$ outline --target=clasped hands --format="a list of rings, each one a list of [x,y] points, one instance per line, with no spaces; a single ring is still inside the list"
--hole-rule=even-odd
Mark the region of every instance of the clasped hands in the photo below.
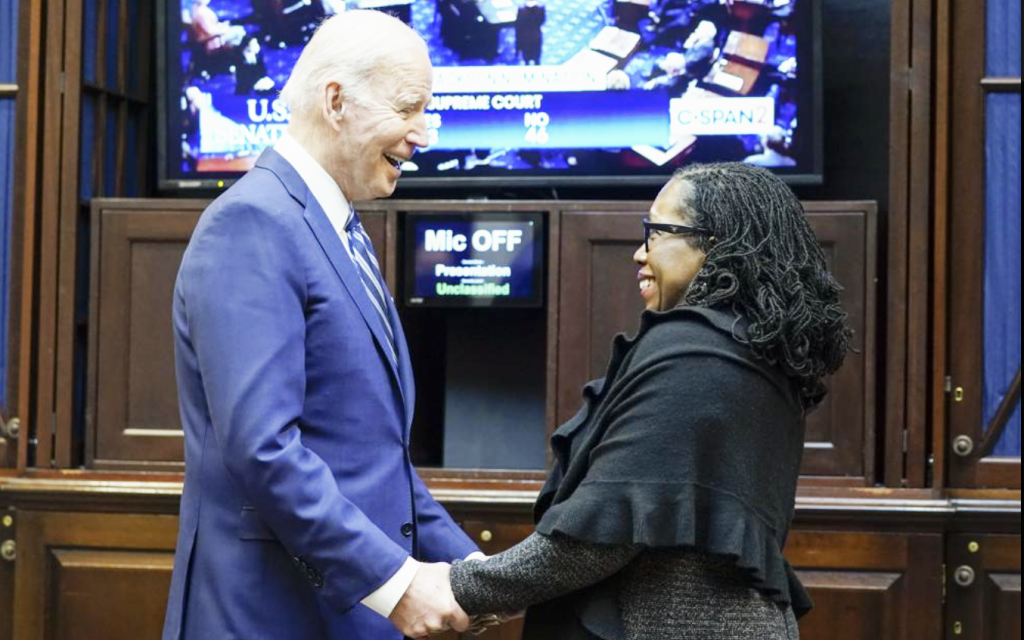
[[[416,639],[451,630],[476,634],[503,623],[515,616],[491,614],[474,616],[472,620],[458,604],[451,589],[450,574],[451,566],[447,563],[420,563],[410,585],[389,616],[391,623],[407,637]]]
[[[451,589],[450,578],[450,564],[443,563],[420,563],[410,585],[388,618],[396,628],[409,638],[421,638],[450,629],[460,632],[466,631],[470,626],[470,619],[458,604]]]

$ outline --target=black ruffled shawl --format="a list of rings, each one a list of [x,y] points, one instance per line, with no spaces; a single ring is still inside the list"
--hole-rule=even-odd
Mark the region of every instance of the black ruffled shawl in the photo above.
[[[756,358],[745,344],[745,322],[726,310],[681,307],[665,313],[644,312],[636,337],[616,336],[606,377],[586,385],[582,410],[553,434],[554,467],[534,509],[539,533],[560,534],[595,543],[691,548],[735,558],[737,566],[747,574],[751,585],[779,603],[791,605],[798,617],[810,609],[812,602],[782,554],[793,511],[804,436],[804,417],[795,386],[778,368]],[[616,598],[615,578],[530,609],[523,638],[624,638]]]

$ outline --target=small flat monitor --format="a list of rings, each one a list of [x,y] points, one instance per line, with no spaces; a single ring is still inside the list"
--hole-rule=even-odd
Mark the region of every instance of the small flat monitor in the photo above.
[[[481,212],[452,214],[410,213],[405,218],[405,264],[404,297],[406,305],[414,307],[540,307],[543,299],[543,219],[540,213],[504,213]]]

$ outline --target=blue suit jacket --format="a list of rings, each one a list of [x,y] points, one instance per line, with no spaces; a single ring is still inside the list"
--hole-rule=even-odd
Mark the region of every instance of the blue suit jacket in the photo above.
[[[184,256],[175,287],[173,314],[177,379],[185,439],[186,468],[179,535],[163,640],[340,640],[400,638],[388,620],[357,603],[391,577],[410,554],[425,561],[447,561],[465,556],[477,548],[432,498],[410,463],[407,445],[414,404],[414,387],[406,343],[393,304],[389,302],[400,360],[396,368],[384,352],[385,334],[352,262],[328,218],[290,163],[269,149],[252,170],[204,211]]]

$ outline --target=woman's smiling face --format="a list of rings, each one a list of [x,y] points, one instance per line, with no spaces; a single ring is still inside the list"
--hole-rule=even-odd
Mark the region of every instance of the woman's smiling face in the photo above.
[[[634,255],[634,261],[641,266],[638,272],[640,294],[647,310],[665,311],[677,306],[682,302],[691,283],[703,265],[706,255],[696,244],[692,236],[672,234],[651,229],[648,246],[641,245]],[[692,226],[693,222],[682,209],[685,194],[692,187],[684,180],[674,179],[665,185],[650,208],[650,222]]]

